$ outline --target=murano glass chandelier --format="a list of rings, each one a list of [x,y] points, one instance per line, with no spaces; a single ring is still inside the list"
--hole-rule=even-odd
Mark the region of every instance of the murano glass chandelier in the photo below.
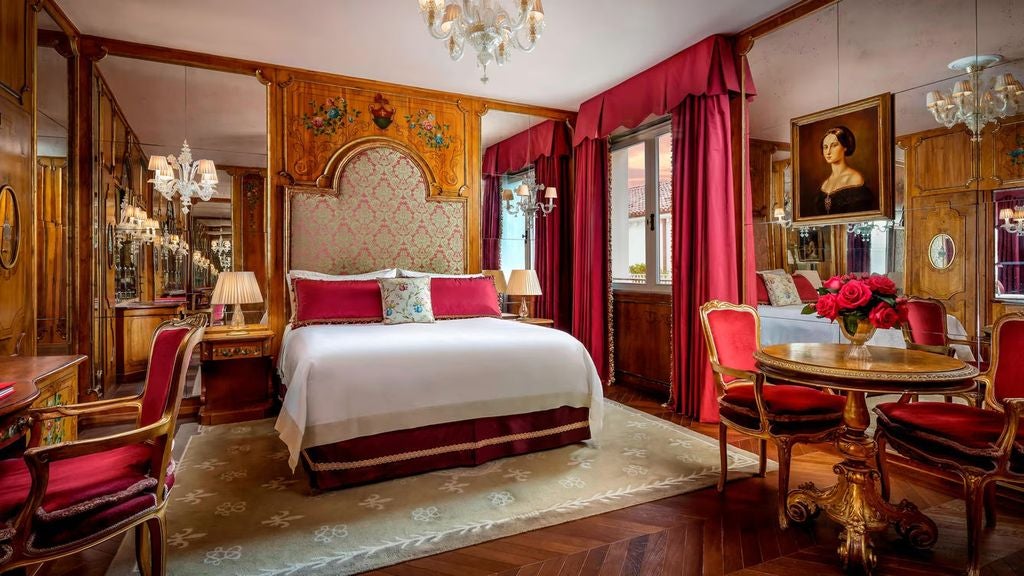
[[[194,196],[203,201],[209,201],[215,193],[218,180],[216,167],[213,161],[205,159],[193,161],[191,150],[186,140],[183,145],[179,156],[169,155],[165,157],[156,155],[150,157],[148,168],[154,172],[154,178],[147,180],[168,200],[173,200],[176,193],[180,196],[182,213],[188,214]]]
[[[969,79],[956,81],[951,92],[929,91],[926,97],[926,106],[937,122],[948,128],[962,122],[971,134],[973,142],[980,142],[983,127],[1002,118],[1014,115],[1024,108],[1024,86],[1009,73],[997,74],[991,88],[987,88],[987,82],[981,79],[981,72],[1004,59],[999,55],[978,55],[965,57],[952,62],[947,66],[952,70],[969,74]]]
[[[426,21],[430,33],[435,39],[444,40],[450,57],[456,61],[461,59],[466,42],[477,52],[477,63],[483,68],[482,83],[488,82],[487,66],[493,62],[500,66],[509,61],[513,48],[528,52],[532,51],[544,28],[544,11],[540,0],[513,0],[517,8],[515,18],[497,0],[419,0],[420,9]]]

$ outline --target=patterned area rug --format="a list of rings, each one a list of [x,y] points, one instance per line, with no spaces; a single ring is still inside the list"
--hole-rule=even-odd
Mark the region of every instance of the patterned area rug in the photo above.
[[[579,444],[539,453],[503,459],[472,468],[453,469],[312,496],[303,474],[292,475],[286,463],[287,453],[273,429],[273,420],[203,428],[192,438],[180,466],[168,506],[169,574],[313,575],[355,573],[707,487],[716,483],[719,471],[717,441],[611,401],[606,401],[604,433],[599,448]],[[124,576],[134,569],[134,543],[127,537],[109,574]],[[730,471],[756,472],[756,455],[730,447]]]

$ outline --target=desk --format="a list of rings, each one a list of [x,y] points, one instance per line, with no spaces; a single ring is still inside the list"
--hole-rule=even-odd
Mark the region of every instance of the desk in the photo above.
[[[31,407],[72,404],[78,402],[78,365],[87,358],[80,355],[64,356],[23,356],[0,358],[0,381],[15,381],[14,392],[0,400],[0,448],[4,448],[19,439],[30,426],[25,412]],[[53,444],[76,439],[77,428],[75,418],[60,418],[48,422],[43,432],[42,444]]]
[[[865,432],[871,422],[865,399],[866,393],[951,394],[970,390],[978,370],[958,359],[921,351],[869,346],[872,358],[863,362],[845,359],[848,344],[803,343],[768,346],[754,354],[758,365],[769,381],[776,379],[846,392],[843,427],[836,445],[845,459],[833,467],[839,480],[832,486],[821,491],[808,482],[787,495],[787,515],[796,522],[806,521],[822,510],[843,526],[838,553],[845,568],[870,574],[876,563],[871,541],[871,532],[885,531],[890,523],[914,547],[925,548],[934,544],[937,537],[936,524],[907,499],[896,505],[883,501],[876,485],[878,474],[875,466],[876,444]]]

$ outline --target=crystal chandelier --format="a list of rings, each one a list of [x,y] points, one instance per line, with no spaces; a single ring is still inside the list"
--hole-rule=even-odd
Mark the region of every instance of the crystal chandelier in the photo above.
[[[1019,236],[1024,236],[1024,206],[1017,205],[1012,208],[1004,208],[999,211],[999,219],[1003,221],[1000,227],[1007,232]]]
[[[466,41],[476,50],[478,64],[483,68],[482,83],[488,82],[487,65],[493,62],[500,66],[510,60],[512,47],[527,52],[532,51],[544,28],[544,11],[540,0],[513,0],[517,7],[515,19],[502,7],[499,0],[419,0],[420,10],[424,17],[431,35],[435,38],[444,41],[451,58],[456,61],[462,58]],[[520,38],[520,33],[525,30],[525,38]]]
[[[957,80],[951,92],[931,91],[926,95],[926,105],[938,123],[950,128],[959,123],[963,123],[971,134],[973,142],[981,141],[981,133],[984,126],[1005,117],[1014,115],[1024,107],[1024,86],[1009,73],[1005,73],[997,75],[991,89],[986,87],[987,83],[981,80],[981,71],[1003,60],[1001,55],[978,55],[957,59],[947,66],[952,70],[969,74],[969,80]]]
[[[221,269],[228,270],[231,268],[232,247],[231,241],[222,236],[215,239],[211,242],[211,249],[218,259]]]
[[[535,215],[539,212],[541,216],[546,216],[551,213],[554,207],[554,201],[557,197],[557,191],[555,187],[546,187],[545,185],[536,183],[534,171],[530,170],[523,178],[522,183],[514,190],[506,188],[500,193],[507,212],[512,216],[525,215],[527,234],[533,229]],[[546,202],[534,202],[533,199],[539,191],[543,191]],[[517,196],[518,200],[513,201]]]
[[[212,160],[204,159],[193,161],[191,150],[185,140],[179,156],[169,155],[165,157],[157,155],[150,157],[148,168],[154,172],[154,178],[147,181],[168,200],[173,200],[175,193],[180,196],[182,212],[187,215],[194,195],[204,202],[210,200],[216,191],[218,181],[215,164]],[[198,173],[199,179],[195,180]]]

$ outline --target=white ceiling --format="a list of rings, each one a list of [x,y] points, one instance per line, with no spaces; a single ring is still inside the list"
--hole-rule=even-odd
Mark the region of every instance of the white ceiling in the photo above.
[[[533,53],[515,53],[509,65],[489,70],[490,83],[481,84],[471,47],[461,62],[452,63],[441,43],[429,36],[415,0],[175,0],[57,0],[60,6],[83,33],[427,88],[571,110],[576,110],[581,102],[714,33],[733,33],[782,9],[794,0],[641,0],[547,0],[545,4],[547,28]]]
[[[894,115],[897,135],[939,127],[924,105],[928,90],[950,90],[956,76],[946,65],[953,60],[973,54],[999,53],[1009,61],[998,72],[1011,71],[1017,78],[1024,78],[1024,33],[1024,0],[843,0],[836,5],[821,10],[757,40],[748,57],[758,94],[750,106],[751,135],[756,138],[786,142],[790,141],[790,119],[884,92],[895,93]],[[990,82],[996,71],[991,70],[982,77]]]

